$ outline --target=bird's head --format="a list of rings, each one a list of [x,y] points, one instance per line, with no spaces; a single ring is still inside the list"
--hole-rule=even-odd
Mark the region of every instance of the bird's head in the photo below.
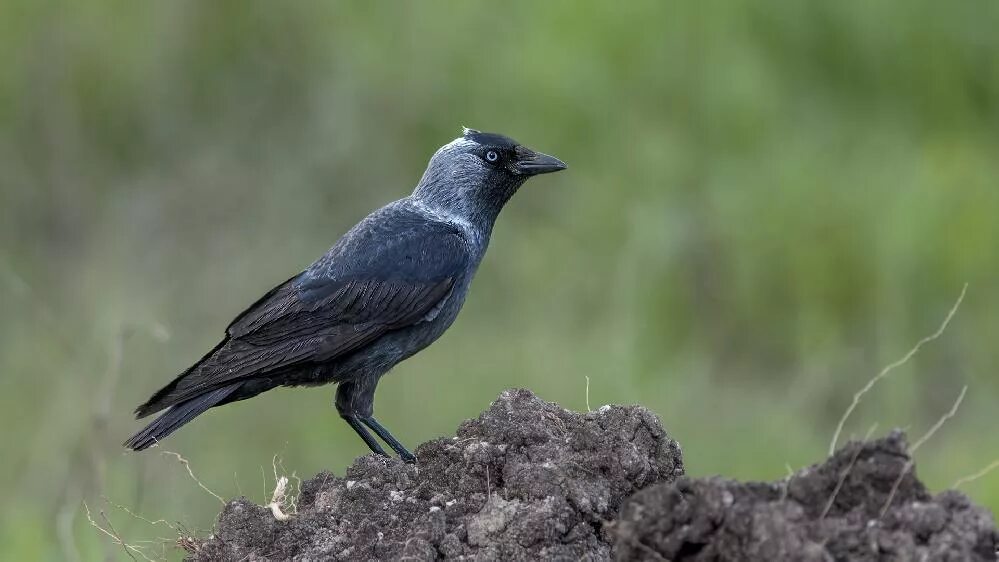
[[[566,169],[567,165],[557,158],[532,150],[505,136],[464,128],[462,135],[438,150],[430,160],[428,167],[413,196],[431,206],[470,221],[485,219],[491,223],[504,205],[523,183],[532,176]]]

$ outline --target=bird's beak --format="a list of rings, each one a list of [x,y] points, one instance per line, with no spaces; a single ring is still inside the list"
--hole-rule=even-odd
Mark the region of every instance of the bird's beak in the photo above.
[[[513,166],[516,173],[529,176],[560,171],[566,169],[567,165],[562,161],[552,156],[529,150],[523,150],[523,153],[519,154],[515,164]]]

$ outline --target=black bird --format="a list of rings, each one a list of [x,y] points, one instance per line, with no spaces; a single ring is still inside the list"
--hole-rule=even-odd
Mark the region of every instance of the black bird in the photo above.
[[[216,347],[135,410],[138,419],[166,409],[164,413],[124,443],[126,447],[139,451],[157,443],[207,409],[252,397],[278,386],[312,386],[338,382],[334,403],[339,414],[375,453],[388,456],[367,429],[374,432],[408,463],[416,458],[373,417],[374,390],[382,374],[432,343],[452,324],[463,304],[472,279],[487,248],[494,222],[504,205],[530,176],[566,169],[559,159],[534,151],[505,136],[465,129],[462,136],[437,150],[413,194],[378,209],[348,231],[324,256],[259,299],[228,326],[225,337]]]

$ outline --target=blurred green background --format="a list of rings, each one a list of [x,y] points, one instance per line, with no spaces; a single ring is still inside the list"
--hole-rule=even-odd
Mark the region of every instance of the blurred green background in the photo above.
[[[330,406],[334,388],[280,390],[206,414],[149,453],[127,455],[118,444],[141,426],[130,410],[216,343],[230,319],[266,290],[310,263],[368,211],[410,193],[433,150],[457,136],[460,125],[501,132],[569,162],[569,172],[530,181],[503,213],[463,314],[441,341],[383,378],[376,405],[379,418],[410,446],[451,432],[509,386],[524,386],[571,409],[585,409],[587,377],[591,404],[642,403],[655,411],[683,446],[689,474],[771,480],[823,458],[839,417],[863,383],[937,327],[967,281],[968,295],[946,333],[867,395],[843,435],[905,426],[915,440],[949,409],[964,384],[971,388],[959,412],[917,455],[919,476],[938,491],[998,458],[999,344],[999,2],[914,0],[821,2],[537,2],[469,3],[162,2],[5,0],[0,13],[0,411],[3,558],[14,559],[125,558],[89,526],[80,501],[105,512],[119,534],[161,556],[156,538],[177,536],[163,525],[149,526],[100,499],[206,534],[219,507],[163,449],[182,453],[204,484],[226,498],[243,492],[259,503],[273,486],[272,455],[305,478],[326,467],[338,472],[366,449]],[[978,502],[999,511],[999,471],[962,487]]]

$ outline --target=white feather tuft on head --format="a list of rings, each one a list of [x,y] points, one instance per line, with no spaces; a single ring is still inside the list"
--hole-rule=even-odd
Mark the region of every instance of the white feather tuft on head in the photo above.
[[[462,126],[462,136],[467,136],[471,134],[477,134],[481,132],[481,131]]]

